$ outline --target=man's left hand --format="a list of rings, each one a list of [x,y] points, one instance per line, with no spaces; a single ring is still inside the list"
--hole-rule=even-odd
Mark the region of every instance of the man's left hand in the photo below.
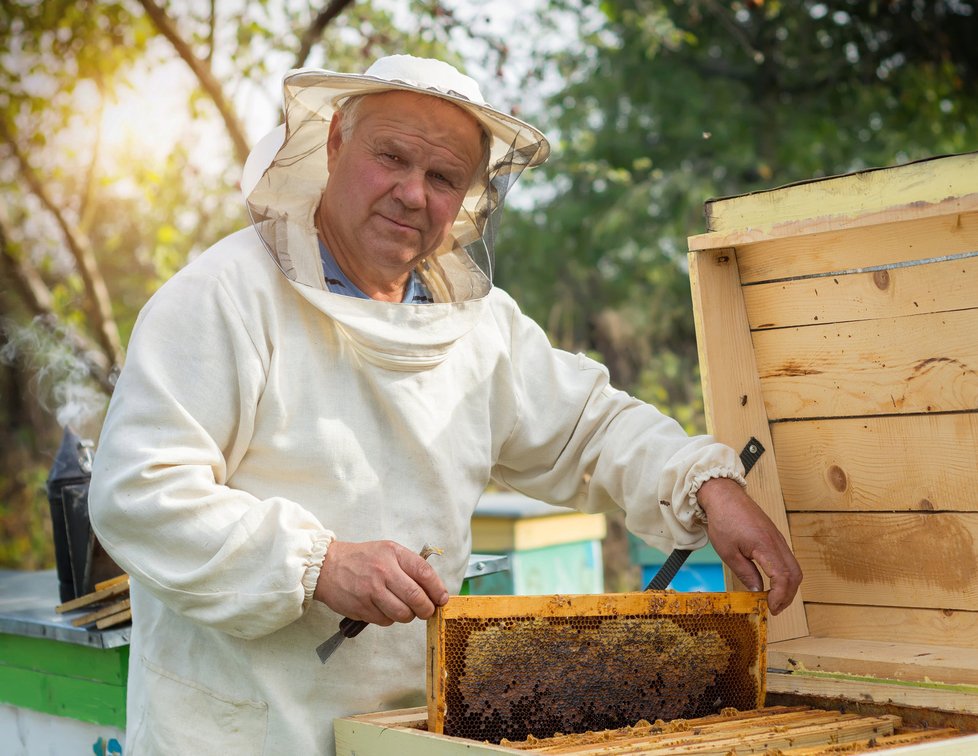
[[[735,480],[724,478],[715,478],[705,482],[697,493],[697,499],[707,516],[708,535],[717,553],[738,579],[751,591],[763,590],[763,582],[758,567],[770,578],[769,608],[772,614],[778,614],[790,605],[802,580],[802,572],[784,537],[760,507]]]

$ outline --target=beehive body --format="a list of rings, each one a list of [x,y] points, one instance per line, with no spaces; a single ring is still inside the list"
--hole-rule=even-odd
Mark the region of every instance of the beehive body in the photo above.
[[[631,725],[637,721],[702,716],[729,707],[752,710],[763,703],[764,640],[766,624],[764,596],[755,594],[684,594],[651,592],[641,593],[570,596],[455,597],[429,621],[429,731],[482,741],[552,736],[555,732],[583,732]]]
[[[749,479],[749,491],[781,526],[806,573],[800,597],[786,614],[771,620],[769,655],[770,689],[826,693],[977,712],[978,662],[978,154],[969,154],[829,179],[708,203],[711,232],[690,239],[690,268],[706,409],[711,432],[736,447],[755,434],[769,450]],[[814,680],[812,671],[833,675]]]

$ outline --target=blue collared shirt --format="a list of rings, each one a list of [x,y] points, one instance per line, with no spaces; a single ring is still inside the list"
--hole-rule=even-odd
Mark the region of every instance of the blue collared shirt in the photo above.
[[[320,239],[319,246],[326,285],[331,292],[363,299],[371,298],[350,281],[340,268],[332,255]],[[412,270],[409,277],[401,303],[433,303],[433,299],[417,272]]]

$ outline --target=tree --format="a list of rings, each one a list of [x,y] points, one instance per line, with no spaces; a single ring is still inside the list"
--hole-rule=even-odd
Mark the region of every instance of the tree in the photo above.
[[[465,37],[464,22],[441,0],[404,0],[397,15],[384,2],[324,1],[319,8],[293,0],[283,3],[189,3],[172,0],[66,1],[18,1],[0,3],[0,179],[5,201],[0,211],[0,333],[0,450],[0,542],[12,544],[0,557],[0,564],[34,567],[51,562],[50,539],[36,536],[47,515],[42,483],[64,424],[95,438],[136,315],[150,294],[190,258],[248,221],[236,186],[250,144],[280,120],[277,80],[291,66],[313,65],[355,71],[382,54],[404,51],[462,62],[449,43]],[[502,54],[498,42],[485,34],[487,57]],[[170,108],[148,123],[144,116],[163,104]]]
[[[549,101],[544,115],[558,137],[554,158],[533,180],[551,197],[530,211],[509,215],[499,247],[498,278],[564,347],[599,352],[619,384],[663,405],[701,430],[693,330],[685,265],[686,235],[702,231],[701,210],[705,198],[741,193],[800,180],[977,147],[978,13],[973,2],[859,1],[785,3],[757,0],[721,4],[713,0],[603,0],[603,18],[595,22],[590,4],[573,0],[552,0],[548,14],[574,14],[585,35],[586,49],[552,56],[566,85]]]

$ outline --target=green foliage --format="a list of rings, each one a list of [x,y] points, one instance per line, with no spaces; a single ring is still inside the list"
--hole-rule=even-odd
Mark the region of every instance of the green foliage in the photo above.
[[[19,266],[34,270],[47,291],[49,315],[63,341],[72,332],[94,347],[99,343],[90,290],[78,268],[68,237],[91,251],[110,294],[113,320],[125,345],[141,307],[159,286],[196,254],[248,222],[237,184],[240,173],[229,136],[209,93],[140,5],[132,0],[114,2],[17,0],[0,4],[0,176],[2,240],[12,262],[3,271]],[[399,51],[464,63],[457,50],[473,38],[462,19],[440,0],[362,1],[349,5],[315,40],[307,59],[298,60],[301,42],[320,8],[298,0],[249,3],[245,14],[240,3],[159,3],[185,47],[215,76],[225,98],[249,119],[249,137],[255,139],[279,120],[280,94],[274,82],[293,65],[318,65],[336,70],[363,70],[375,57]],[[0,434],[0,565],[30,567],[49,563],[49,534],[42,525],[47,507],[38,487],[60,438],[57,416],[66,397],[97,389],[77,373],[52,370],[65,356],[50,338],[19,339],[15,334],[36,332],[35,307],[5,280],[0,288],[0,428],[10,429]],[[497,40],[483,38],[484,57],[502,54]],[[146,118],[162,101],[169,109],[155,121]]]
[[[552,61],[565,83],[538,117],[548,121],[555,144],[554,158],[529,181],[547,200],[528,211],[509,214],[497,252],[497,279],[565,348],[598,351],[619,384],[682,416],[684,424],[702,430],[693,327],[685,264],[686,236],[703,231],[701,208],[705,198],[741,193],[819,176],[978,148],[978,76],[978,9],[970,2],[707,2],[703,0],[603,0],[604,23],[595,25],[588,2],[552,0],[546,13],[574,13],[587,34],[585,49],[556,54]],[[629,326],[610,335],[607,324],[616,320]]]

